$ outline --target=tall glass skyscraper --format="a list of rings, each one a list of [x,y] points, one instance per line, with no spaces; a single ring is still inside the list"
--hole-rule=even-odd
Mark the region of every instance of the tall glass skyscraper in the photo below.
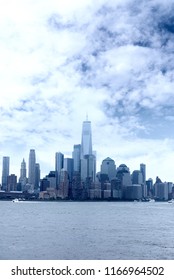
[[[147,196],[147,192],[146,179],[146,165],[142,163],[140,165],[140,170],[142,174],[143,182],[143,194],[145,198]]]
[[[35,151],[34,149],[30,149],[29,158],[29,162],[28,177],[28,183],[34,186],[35,186],[35,168],[36,160]]]
[[[35,166],[35,188],[38,189],[39,189],[40,183],[40,167],[39,163],[36,163]]]
[[[4,158],[3,156],[2,171],[2,188],[3,190],[7,190],[7,178],[9,175],[10,158],[10,157],[5,156]]]
[[[91,122],[87,120],[83,122],[82,129],[81,151],[81,178],[84,182],[86,179],[87,178],[91,178],[93,182],[94,180],[95,182],[96,164],[96,158],[93,151],[92,146],[92,139]]]
[[[82,128],[82,132],[81,149],[81,158],[84,158],[85,155],[90,155],[94,154],[92,152],[92,137],[91,126],[91,122],[87,120],[83,122]]]
[[[143,183],[147,182],[146,181],[146,165],[142,163],[140,165],[140,170],[142,174],[143,178]]]
[[[74,144],[74,149],[72,155],[74,162],[74,171],[79,172],[80,172],[80,166],[81,150],[81,145],[79,144],[75,145]]]
[[[60,182],[60,174],[62,167],[63,169],[64,163],[64,154],[60,153],[61,152],[56,152],[55,157],[55,168],[56,174],[57,186],[57,188]]]
[[[68,178],[70,182],[72,182],[73,176],[74,162],[75,161],[71,158],[64,158],[64,170],[68,172]]]
[[[64,154],[60,153],[61,152],[56,152],[55,157],[55,171],[57,171],[59,173],[63,167],[64,161]]]

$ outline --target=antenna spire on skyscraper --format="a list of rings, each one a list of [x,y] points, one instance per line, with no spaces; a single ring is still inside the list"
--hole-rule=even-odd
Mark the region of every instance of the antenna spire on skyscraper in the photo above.
[[[88,113],[86,113],[86,121],[88,121]]]

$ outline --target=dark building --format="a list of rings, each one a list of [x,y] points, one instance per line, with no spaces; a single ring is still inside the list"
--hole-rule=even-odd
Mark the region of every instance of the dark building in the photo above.
[[[101,185],[101,198],[104,199],[104,192],[106,189],[106,183],[110,182],[109,181],[109,179],[108,174],[102,174],[100,173],[99,177],[99,181]]]
[[[64,170],[68,172],[68,176],[69,182],[72,182],[73,176],[74,164],[74,160],[71,158],[64,158]]]
[[[43,178],[42,180],[41,178],[40,185],[40,191],[46,191],[48,187],[49,189],[50,186],[50,182],[46,179],[48,178]]]
[[[118,178],[114,179],[112,179],[111,182],[111,197],[114,199],[121,199],[122,197],[122,183],[120,179]]]
[[[132,184],[143,184],[143,176],[141,171],[139,170],[134,170],[132,174]]]
[[[153,181],[151,178],[146,181],[147,191],[147,196],[149,197],[153,197],[155,195],[153,185]]]
[[[131,186],[132,184],[131,176],[130,173],[129,169],[125,164],[121,164],[117,169],[117,173],[116,176],[121,182],[122,198],[125,199],[126,197],[126,190],[127,186]]]
[[[10,161],[10,157],[3,157],[2,170],[2,190],[7,190],[7,184],[8,186],[7,178],[9,175]]]
[[[17,176],[14,174],[12,174],[8,176],[7,179],[7,191],[17,191]]]
[[[45,178],[49,181],[50,185],[49,187],[52,188],[57,189],[57,177],[56,176],[57,172],[55,171],[50,171],[49,173]]]
[[[74,172],[73,175],[73,179],[71,184],[70,185],[69,191],[70,197],[71,198],[75,200],[85,200],[89,198],[89,193],[93,183],[92,182],[92,178],[88,177],[87,177],[85,181],[83,181],[82,182],[81,177],[79,172]]]

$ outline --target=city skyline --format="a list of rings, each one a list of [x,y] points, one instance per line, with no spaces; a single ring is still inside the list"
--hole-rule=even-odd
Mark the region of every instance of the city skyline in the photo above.
[[[21,200],[32,196],[43,200],[51,199],[88,200],[86,199],[95,200],[117,200],[154,201],[168,201],[173,204],[174,192],[173,182],[163,182],[157,175],[154,184],[152,178],[146,178],[146,164],[140,163],[139,168],[131,171],[127,165],[125,164],[116,165],[114,160],[109,157],[103,159],[98,172],[96,172],[96,151],[93,151],[91,122],[87,118],[82,124],[81,139],[81,143],[73,145],[72,157],[65,157],[64,153],[58,152],[55,153],[55,170],[49,170],[45,176],[41,178],[40,164],[36,162],[36,153],[34,149],[30,149],[28,165],[28,179],[27,176],[27,170],[24,158],[21,163],[20,176],[18,181],[16,174],[10,174],[10,157],[3,157],[2,181],[1,192],[1,197],[7,198],[19,195]]]
[[[81,144],[72,144],[72,149],[71,156],[67,156],[61,151],[55,152],[54,157],[54,169],[49,169],[46,173],[42,173],[42,170],[40,170],[40,163],[36,163],[36,153],[35,149],[30,149],[28,157],[28,167],[25,160],[23,157],[19,171],[20,176],[16,172],[11,172],[10,165],[11,160],[9,156],[3,156],[2,161],[2,187],[3,185],[3,181],[7,180],[7,176],[15,174],[19,182],[23,183],[23,178],[26,185],[26,180],[28,177],[28,183],[34,186],[35,185],[39,188],[39,180],[45,178],[45,176],[48,176],[49,172],[57,172],[57,174],[60,174],[61,170],[65,169],[67,172],[69,164],[71,165],[70,170],[77,171],[81,173],[81,177],[84,181],[86,177],[91,177],[95,182],[95,177],[97,173],[105,173],[104,170],[109,174],[108,172],[114,173],[114,165],[115,167],[115,172],[119,169],[121,165],[126,166],[132,175],[138,170],[141,174],[144,183],[147,179],[151,179],[155,181],[157,177],[160,177],[159,174],[154,177],[155,178],[146,176],[146,164],[139,161],[139,167],[131,169],[126,163],[127,162],[117,164],[113,158],[109,157],[103,158],[101,162],[97,162],[97,151],[93,151],[92,140],[92,136],[91,121],[86,119],[82,124],[81,137]],[[111,168],[110,172],[107,165],[110,161]],[[72,173],[71,175],[68,173],[72,180]],[[163,181],[168,182],[171,180],[164,180]],[[84,172],[84,179],[83,177],[83,171]],[[6,179],[3,178],[6,177]]]
[[[74,154],[73,148],[76,149],[80,147],[79,156],[79,160],[85,158],[85,153],[82,152],[82,145],[87,146],[83,150],[89,151],[86,154],[89,155],[93,153],[96,158],[96,173],[101,171],[102,167],[102,162],[108,159],[115,162],[114,163],[117,169],[120,165],[124,164],[128,167],[131,173],[135,171],[140,168],[140,169],[144,175],[143,166],[147,167],[148,172],[147,171],[147,179],[151,179],[155,181],[156,177],[161,177],[162,181],[169,182],[174,182],[174,181],[168,179],[164,180],[159,173],[154,176],[148,176],[148,173],[150,174],[150,170],[148,170],[148,166],[140,161],[137,166],[130,168],[126,161],[117,163],[115,159],[111,155],[107,156],[99,161],[96,156],[97,154],[97,150],[93,151],[92,146],[92,136],[91,121],[84,120],[82,124],[81,133],[81,144],[71,144],[72,150],[66,154],[61,150],[57,152],[54,152],[54,162],[52,166],[48,161],[46,165],[54,167],[51,169],[45,170],[45,172],[42,171],[42,165],[40,171],[40,161],[38,160],[39,163],[36,163],[36,150],[32,148],[28,151],[27,158],[23,157],[23,159],[20,163],[20,167],[18,168],[17,172],[13,172],[14,165],[11,165],[11,161],[13,161],[10,156],[3,155],[1,163],[2,167],[2,178],[3,176],[3,164],[4,160],[8,159],[8,175],[12,174],[16,174],[18,181],[21,176],[21,169],[24,162],[27,174],[26,178],[28,178],[30,184],[34,184],[35,170],[36,166],[39,166],[40,178],[43,178],[48,175],[50,171],[55,171],[60,172],[62,167],[64,169],[64,164],[66,160],[73,158]],[[85,140],[84,136],[88,137]],[[80,138],[80,132],[79,134],[79,140]]]
[[[174,32],[173,16],[174,0],[163,1],[159,0],[149,1],[142,0],[137,6],[137,0],[102,0],[95,2],[91,0],[74,1],[44,0],[35,2],[18,0],[12,1],[6,0],[1,7],[0,16],[0,31],[1,35],[0,53],[1,61],[0,72],[1,96],[0,113],[0,157],[10,156],[10,172],[19,175],[21,162],[23,157],[28,164],[28,153],[30,149],[35,149],[40,166],[42,177],[55,167],[55,152],[62,152],[66,157],[70,157],[73,150],[73,145],[80,143],[81,124],[87,112],[92,123],[93,149],[97,151],[97,171],[103,159],[111,157],[118,166],[124,162],[132,171],[138,169],[141,162],[145,163],[147,168],[147,178],[159,176],[162,181],[174,181],[173,163],[174,153],[173,109],[174,105],[174,78],[173,74],[174,62],[173,54]],[[2,159],[0,165],[2,171]]]

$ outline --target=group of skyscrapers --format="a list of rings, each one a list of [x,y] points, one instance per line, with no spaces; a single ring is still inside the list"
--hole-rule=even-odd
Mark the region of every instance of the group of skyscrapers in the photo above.
[[[83,122],[82,133],[82,137],[81,144],[74,145],[74,149],[72,154],[72,158],[64,158],[64,155],[60,152],[56,152],[55,157],[55,170],[50,172],[53,177],[53,174],[56,178],[56,189],[60,181],[60,174],[62,170],[68,172],[68,180],[72,181],[74,171],[75,172],[81,172],[81,177],[85,180],[86,177],[91,177],[93,181],[95,180],[96,166],[96,158],[92,149],[92,141],[91,122],[87,120]],[[39,163],[36,163],[36,157],[35,150],[31,149],[29,154],[28,175],[27,179],[27,174],[26,163],[24,159],[21,164],[19,183],[18,189],[24,190],[28,187],[35,189],[33,190],[38,190],[40,185],[40,167]],[[10,167],[10,157],[4,155],[2,165],[2,181],[1,190],[8,191],[15,191],[17,187],[16,188],[17,180],[17,176],[9,173]]]
[[[128,200],[139,199],[145,199],[148,197],[155,197],[166,200],[173,191],[173,183],[166,185],[160,181],[156,182],[155,188],[152,179],[146,180],[146,168],[145,164],[140,164],[140,170],[134,170],[131,175],[129,169],[125,164],[121,164],[117,169],[114,160],[108,157],[102,161],[100,172],[96,173],[96,152],[93,151],[92,144],[92,139],[91,122],[87,119],[83,122],[82,131],[81,144],[74,145],[72,154],[72,158],[65,158],[63,153],[59,152],[55,152],[55,170],[50,171],[48,175],[41,179],[40,176],[40,165],[36,161],[35,149],[31,149],[29,153],[28,178],[27,177],[27,172],[26,163],[24,159],[21,164],[20,175],[18,182],[15,174],[9,174],[10,161],[10,157],[3,157],[2,170],[2,179],[1,192],[11,193],[9,192],[29,193],[34,194],[41,199],[72,199],[76,200],[93,199],[111,199],[120,200],[124,199]]]
[[[10,165],[10,157],[7,156],[3,157],[2,168],[2,181],[1,190],[8,191],[15,191],[18,189],[24,190],[28,183],[28,186],[32,186],[36,189],[38,189],[40,184],[40,166],[36,161],[35,150],[31,148],[29,155],[28,177],[27,179],[27,172],[26,163],[24,159],[21,163],[20,175],[18,185],[17,182],[17,176],[14,174],[9,175]]]

